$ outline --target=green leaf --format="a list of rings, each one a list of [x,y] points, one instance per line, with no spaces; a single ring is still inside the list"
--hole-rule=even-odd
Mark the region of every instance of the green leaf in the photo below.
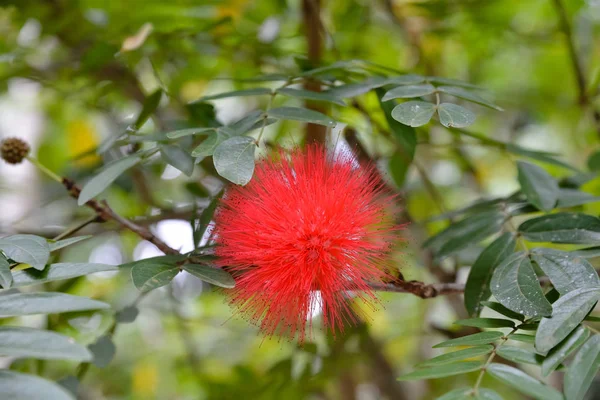
[[[106,335],[101,337],[94,343],[88,346],[89,350],[93,356],[93,360],[92,362],[96,367],[100,368],[104,368],[109,365],[113,358],[116,353],[116,348],[113,342],[109,336]]]
[[[187,136],[195,135],[200,134],[206,135],[210,132],[212,132],[216,129],[213,127],[206,127],[204,128],[190,128],[172,131],[166,133],[166,137],[170,139],[175,139]]]
[[[253,175],[255,166],[255,154],[256,145],[254,139],[246,136],[229,138],[221,143],[215,150],[213,156],[213,163],[219,175],[238,185],[246,185],[251,179]]]
[[[176,145],[161,145],[160,148],[161,155],[163,160],[188,176],[191,176],[193,172],[195,163],[194,158],[187,152],[180,147]]]
[[[471,358],[491,353],[494,347],[490,345],[482,345],[444,354],[430,359],[423,362],[418,365],[419,368],[446,364],[453,363],[456,361],[460,361]]]
[[[240,136],[258,127],[262,127],[264,123],[266,127],[268,121],[266,121],[267,117],[265,112],[261,110],[256,110],[249,113],[239,120],[232,124],[226,127],[223,127],[219,130],[228,130],[229,137],[236,136]]]
[[[553,209],[558,199],[559,191],[558,184],[554,178],[543,169],[536,165],[520,161],[517,163],[518,169],[518,179],[522,190],[529,202],[540,210],[549,211]]]
[[[431,103],[420,101],[408,101],[394,107],[391,113],[393,119],[405,125],[416,127],[427,124],[433,116],[435,109],[435,105]]]
[[[578,213],[557,213],[534,218],[526,221],[520,225],[518,229],[525,239],[534,242],[546,242],[576,244],[595,244],[600,242],[600,219],[592,216]]]
[[[518,347],[510,346],[504,346],[498,347],[497,354],[503,358],[507,360],[512,361],[518,363],[523,363],[528,364],[539,365],[543,362],[543,357],[530,350]]]
[[[92,355],[85,347],[75,343],[73,339],[67,336],[53,332],[24,327],[4,326],[0,326],[0,355],[24,358],[72,360],[82,362],[92,360]]]
[[[50,256],[50,248],[45,238],[37,236],[25,234],[19,234],[0,238],[0,249],[8,258],[20,263],[28,264],[38,270],[43,270]]]
[[[469,216],[458,222],[451,225],[447,228],[431,238],[424,243],[424,247],[431,248],[438,258],[442,258],[466,247],[469,245],[478,243],[498,231],[501,227],[505,217],[500,211],[491,211],[476,214]]]
[[[518,313],[531,317],[551,315],[552,310],[552,306],[544,296],[531,262],[524,252],[517,252],[506,259],[495,269],[490,285],[491,290],[495,298],[503,305],[509,309]]]
[[[199,238],[202,238],[208,227],[213,218],[216,209],[223,192],[221,192],[213,198],[207,207],[203,210],[199,219],[199,226],[197,234]]]
[[[582,249],[570,251],[568,253],[573,257],[592,258],[599,257],[600,255],[600,246],[595,246],[591,247],[583,248]]]
[[[82,236],[74,237],[57,241],[55,242],[49,242],[49,247],[51,252],[55,251],[74,244],[88,239],[92,237],[92,235],[85,235],[87,236]]]
[[[163,93],[161,89],[158,89],[146,98],[143,104],[142,109],[136,121],[133,126],[133,129],[136,131],[140,129],[149,118],[157,109],[160,103]]]
[[[169,284],[180,271],[178,265],[159,260],[141,260],[146,262],[139,262],[134,265],[131,270],[132,281],[135,287],[142,292],[146,292]]]
[[[521,314],[517,313],[507,308],[500,303],[487,301],[482,301],[481,305],[485,306],[509,318],[518,320],[522,321],[526,318]]]
[[[451,95],[455,97],[461,98],[469,101],[475,103],[494,109],[498,111],[503,111],[502,108],[487,100],[475,93],[466,89],[460,87],[452,86],[441,86],[437,87],[437,91]]]
[[[328,92],[317,92],[300,89],[288,88],[283,88],[281,89],[277,89],[276,92],[285,96],[308,100],[328,102],[336,104],[343,106],[347,106],[344,101]]]
[[[483,388],[479,388],[477,396],[473,392],[473,388],[460,388],[451,391],[442,396],[437,398],[436,400],[503,400],[502,397],[492,390]]]
[[[515,325],[513,321],[508,320],[504,319],[492,318],[471,318],[469,319],[465,319],[459,320],[455,322],[456,325],[473,327],[482,328],[513,328]]]
[[[0,398],[8,400],[75,400],[75,398],[66,390],[53,382],[41,378],[36,376],[24,374],[6,370],[0,370]]]
[[[139,313],[139,309],[135,306],[128,306],[116,313],[115,317],[116,321],[123,324],[130,323],[134,322],[136,319]]]
[[[445,85],[449,85],[469,88],[476,89],[481,89],[480,86],[475,85],[467,82],[455,79],[441,77],[429,76],[430,77],[426,77],[427,81],[441,84]]]
[[[395,182],[398,187],[402,187],[404,183],[407,173],[415,154],[417,142],[415,129],[407,125],[401,123],[392,118],[391,114],[394,107],[394,103],[385,103],[381,101],[384,91],[380,88],[376,90],[380,106],[383,112],[390,130],[397,145],[397,150],[390,159],[389,163],[390,173]]]
[[[594,171],[595,172],[600,171],[600,150],[593,152],[590,156],[589,156],[587,161],[587,165],[590,171]]]
[[[230,135],[225,133],[221,130],[212,133],[193,150],[191,154],[194,157],[203,157],[212,156],[216,147],[224,141],[231,137]]]
[[[564,383],[564,391],[566,400],[580,400],[584,399],[586,393],[590,387],[600,368],[600,335],[595,334],[591,337],[581,348],[574,358],[566,373]]]
[[[251,88],[253,89],[248,89],[226,92],[221,93],[202,97],[192,102],[192,104],[197,103],[206,102],[204,101],[214,100],[233,97],[241,97],[263,95],[268,95],[272,94],[272,90],[267,88]]]
[[[0,254],[0,283],[4,289],[10,288],[13,282],[13,277],[10,268],[10,264],[5,257]]]
[[[419,380],[440,378],[462,374],[479,370],[483,367],[483,362],[460,362],[456,363],[421,369],[416,370],[410,373],[403,375],[397,379],[401,381],[410,380]]]
[[[114,266],[105,264],[87,263],[56,263],[48,266],[42,271],[33,270],[29,269],[25,270],[13,271],[13,287],[19,287],[37,284],[58,280],[69,279],[98,272],[114,271],[119,270]]]
[[[591,195],[591,194],[578,190],[574,189],[569,189],[559,188],[558,200],[556,208],[565,208],[579,206],[581,205],[600,201],[600,197]]]
[[[107,309],[111,307],[106,303],[94,300],[84,297],[75,296],[63,293],[41,292],[43,293],[18,293],[5,295],[1,297],[0,306],[0,318],[12,317],[35,314],[48,314],[99,309]]]
[[[600,288],[600,280],[597,273],[592,265],[586,260],[582,258],[570,255],[570,253],[547,248],[539,248],[531,251],[532,258],[549,278],[556,290],[562,295],[574,290],[581,288]]]
[[[559,344],[550,351],[542,363],[542,375],[547,376],[552,372],[573,352],[578,348],[590,337],[590,331],[582,326],[579,326]]]
[[[494,331],[488,331],[474,334],[445,341],[432,347],[434,348],[449,347],[461,346],[474,345],[472,346],[491,343],[498,340],[504,336],[502,332]]]
[[[337,86],[331,89],[324,92],[337,98],[346,98],[355,97],[361,95],[370,91],[371,90],[386,84],[387,80],[386,78],[376,79],[374,77],[364,82],[357,83],[353,83]]]
[[[563,400],[563,396],[559,392],[528,375],[524,372],[516,368],[501,364],[493,363],[487,368],[487,372],[492,376],[503,383],[514,388],[524,394],[540,400]]]
[[[78,199],[78,204],[79,206],[83,205],[102,192],[116,180],[120,175],[140,162],[141,158],[138,156],[130,156],[121,159],[111,164],[87,182],[82,189]]]
[[[488,299],[491,294],[489,286],[494,269],[511,254],[515,251],[516,243],[515,235],[507,232],[499,237],[487,247],[483,250],[473,265],[470,271],[466,282],[464,296],[465,307],[469,315],[479,315],[483,307],[482,302]]]
[[[399,98],[412,98],[419,97],[431,94],[435,92],[435,87],[432,85],[427,83],[425,84],[415,85],[401,86],[397,87],[386,92],[382,99],[383,102]]]
[[[536,348],[539,353],[545,354],[557,345],[564,339],[577,327],[600,298],[600,288],[584,288],[576,290],[570,292],[558,299],[552,306],[553,310],[551,318],[543,318],[540,323],[536,336]]]
[[[447,127],[453,127],[462,128],[471,125],[475,120],[475,115],[469,110],[461,106],[456,105],[451,103],[442,103],[437,107],[437,111],[440,119],[441,124]]]
[[[231,275],[226,271],[222,269],[206,265],[196,264],[186,264],[182,266],[184,270],[193,275],[204,281],[212,284],[218,286],[226,288],[231,288],[235,287],[235,282]]]
[[[294,107],[278,107],[269,110],[267,113],[268,116],[273,118],[287,120],[292,120],[322,125],[330,127],[334,127],[337,122],[330,117],[317,111],[311,110],[306,108]]]
[[[521,342],[529,344],[534,344],[535,342],[535,336],[531,335],[521,334],[513,334],[508,336],[509,340],[512,340]]]
[[[500,142],[503,146],[506,151],[514,154],[530,158],[535,160],[569,169],[578,172],[580,171],[576,168],[553,157],[555,154],[551,153],[536,151],[527,149],[511,143],[504,143]]]

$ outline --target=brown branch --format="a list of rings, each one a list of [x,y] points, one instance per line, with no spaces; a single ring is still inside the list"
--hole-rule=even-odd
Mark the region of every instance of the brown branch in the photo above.
[[[392,283],[381,284],[377,283],[368,284],[370,288],[377,291],[382,291],[400,293],[409,293],[424,299],[434,298],[438,296],[444,295],[459,294],[464,292],[464,285],[456,283],[438,283],[428,284],[418,281],[410,281],[398,280]]]

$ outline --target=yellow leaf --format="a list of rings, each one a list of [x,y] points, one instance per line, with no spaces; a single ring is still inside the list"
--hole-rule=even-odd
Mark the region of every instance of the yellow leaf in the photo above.
[[[90,166],[99,162],[100,158],[95,152],[98,142],[97,134],[93,126],[85,120],[81,119],[77,120],[73,120],[67,124],[67,135],[68,147],[67,145],[69,159],[73,160],[74,164],[78,166]]]

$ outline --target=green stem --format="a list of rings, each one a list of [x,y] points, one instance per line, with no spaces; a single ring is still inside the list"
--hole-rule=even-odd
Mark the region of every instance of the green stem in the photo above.
[[[277,93],[275,92],[274,92],[270,95],[269,102],[265,111],[265,114],[263,118],[263,122],[258,136],[256,141],[256,145],[259,146],[262,137],[265,129],[268,117],[267,113],[270,109],[272,105],[273,100]]]
[[[52,179],[62,184],[63,180],[63,178],[58,175],[39,162],[38,160],[32,157],[28,156],[27,159],[29,161],[45,174]]]
[[[93,216],[89,218],[75,226],[63,232],[54,238],[52,239],[56,241],[57,241],[65,238],[69,236],[70,236],[91,223],[92,223],[98,219],[98,215],[93,215]]]

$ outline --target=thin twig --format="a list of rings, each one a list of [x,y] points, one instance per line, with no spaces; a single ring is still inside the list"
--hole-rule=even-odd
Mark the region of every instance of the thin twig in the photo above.
[[[409,293],[424,299],[434,298],[442,295],[459,294],[464,292],[464,284],[454,283],[438,283],[428,284],[418,281],[408,281],[398,280],[393,283],[382,284],[374,283],[369,284],[370,288],[377,291],[393,292],[398,293]]]

